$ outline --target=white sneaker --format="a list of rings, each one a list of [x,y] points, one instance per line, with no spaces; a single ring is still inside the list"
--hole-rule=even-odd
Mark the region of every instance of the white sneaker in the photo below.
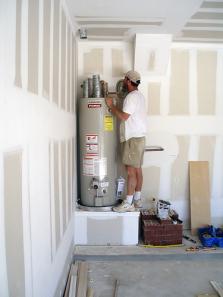
[[[143,207],[142,200],[140,199],[136,200],[133,200],[134,206],[136,208],[142,208]]]
[[[135,211],[135,209],[134,205],[129,204],[126,200],[123,200],[121,204],[115,207],[113,207],[113,211],[121,213],[126,212],[130,212]]]

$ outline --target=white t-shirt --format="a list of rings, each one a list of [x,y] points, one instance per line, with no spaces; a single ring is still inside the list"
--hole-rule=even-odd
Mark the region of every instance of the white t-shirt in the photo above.
[[[123,104],[123,112],[130,114],[129,118],[125,121],[122,122],[120,128],[120,140],[121,142],[126,141],[131,138],[134,137],[141,137],[146,136],[147,124],[146,110],[145,99],[143,95],[140,91],[136,90],[135,90],[131,92],[126,96],[126,97]]]

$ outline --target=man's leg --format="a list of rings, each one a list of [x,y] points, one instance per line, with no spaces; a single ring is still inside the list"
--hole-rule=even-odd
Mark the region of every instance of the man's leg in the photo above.
[[[137,176],[136,171],[137,169],[133,167],[126,165],[127,177],[127,195],[134,195],[135,189],[136,189],[137,181]]]
[[[137,208],[142,208],[141,193],[142,185],[143,181],[142,168],[140,167],[141,168],[136,168],[136,179],[137,181],[135,190],[134,199],[134,206]]]
[[[136,184],[135,191],[138,192],[138,191],[141,192],[143,181],[142,169],[141,167],[139,168],[135,168],[136,172],[136,178],[137,182]]]

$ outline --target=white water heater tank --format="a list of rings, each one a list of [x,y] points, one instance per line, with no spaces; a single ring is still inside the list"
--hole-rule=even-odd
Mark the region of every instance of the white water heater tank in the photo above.
[[[117,141],[116,120],[109,110],[107,106],[104,98],[81,98],[79,101],[79,110],[78,115],[79,119],[78,124],[79,122],[79,160],[80,174],[79,178],[80,184],[80,204],[84,206],[93,207],[106,207],[115,205],[116,201],[116,188],[117,166],[117,158],[116,154],[117,148]]]

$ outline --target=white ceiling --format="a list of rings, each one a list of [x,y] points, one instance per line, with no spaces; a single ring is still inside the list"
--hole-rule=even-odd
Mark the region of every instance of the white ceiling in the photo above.
[[[72,18],[77,24],[79,28],[83,28],[87,30],[88,39],[101,40],[119,40],[131,38],[136,33],[152,33],[173,34],[173,40],[180,41],[218,42],[223,42],[223,0],[208,0],[206,1],[200,0],[126,0],[67,0],[68,7]]]

